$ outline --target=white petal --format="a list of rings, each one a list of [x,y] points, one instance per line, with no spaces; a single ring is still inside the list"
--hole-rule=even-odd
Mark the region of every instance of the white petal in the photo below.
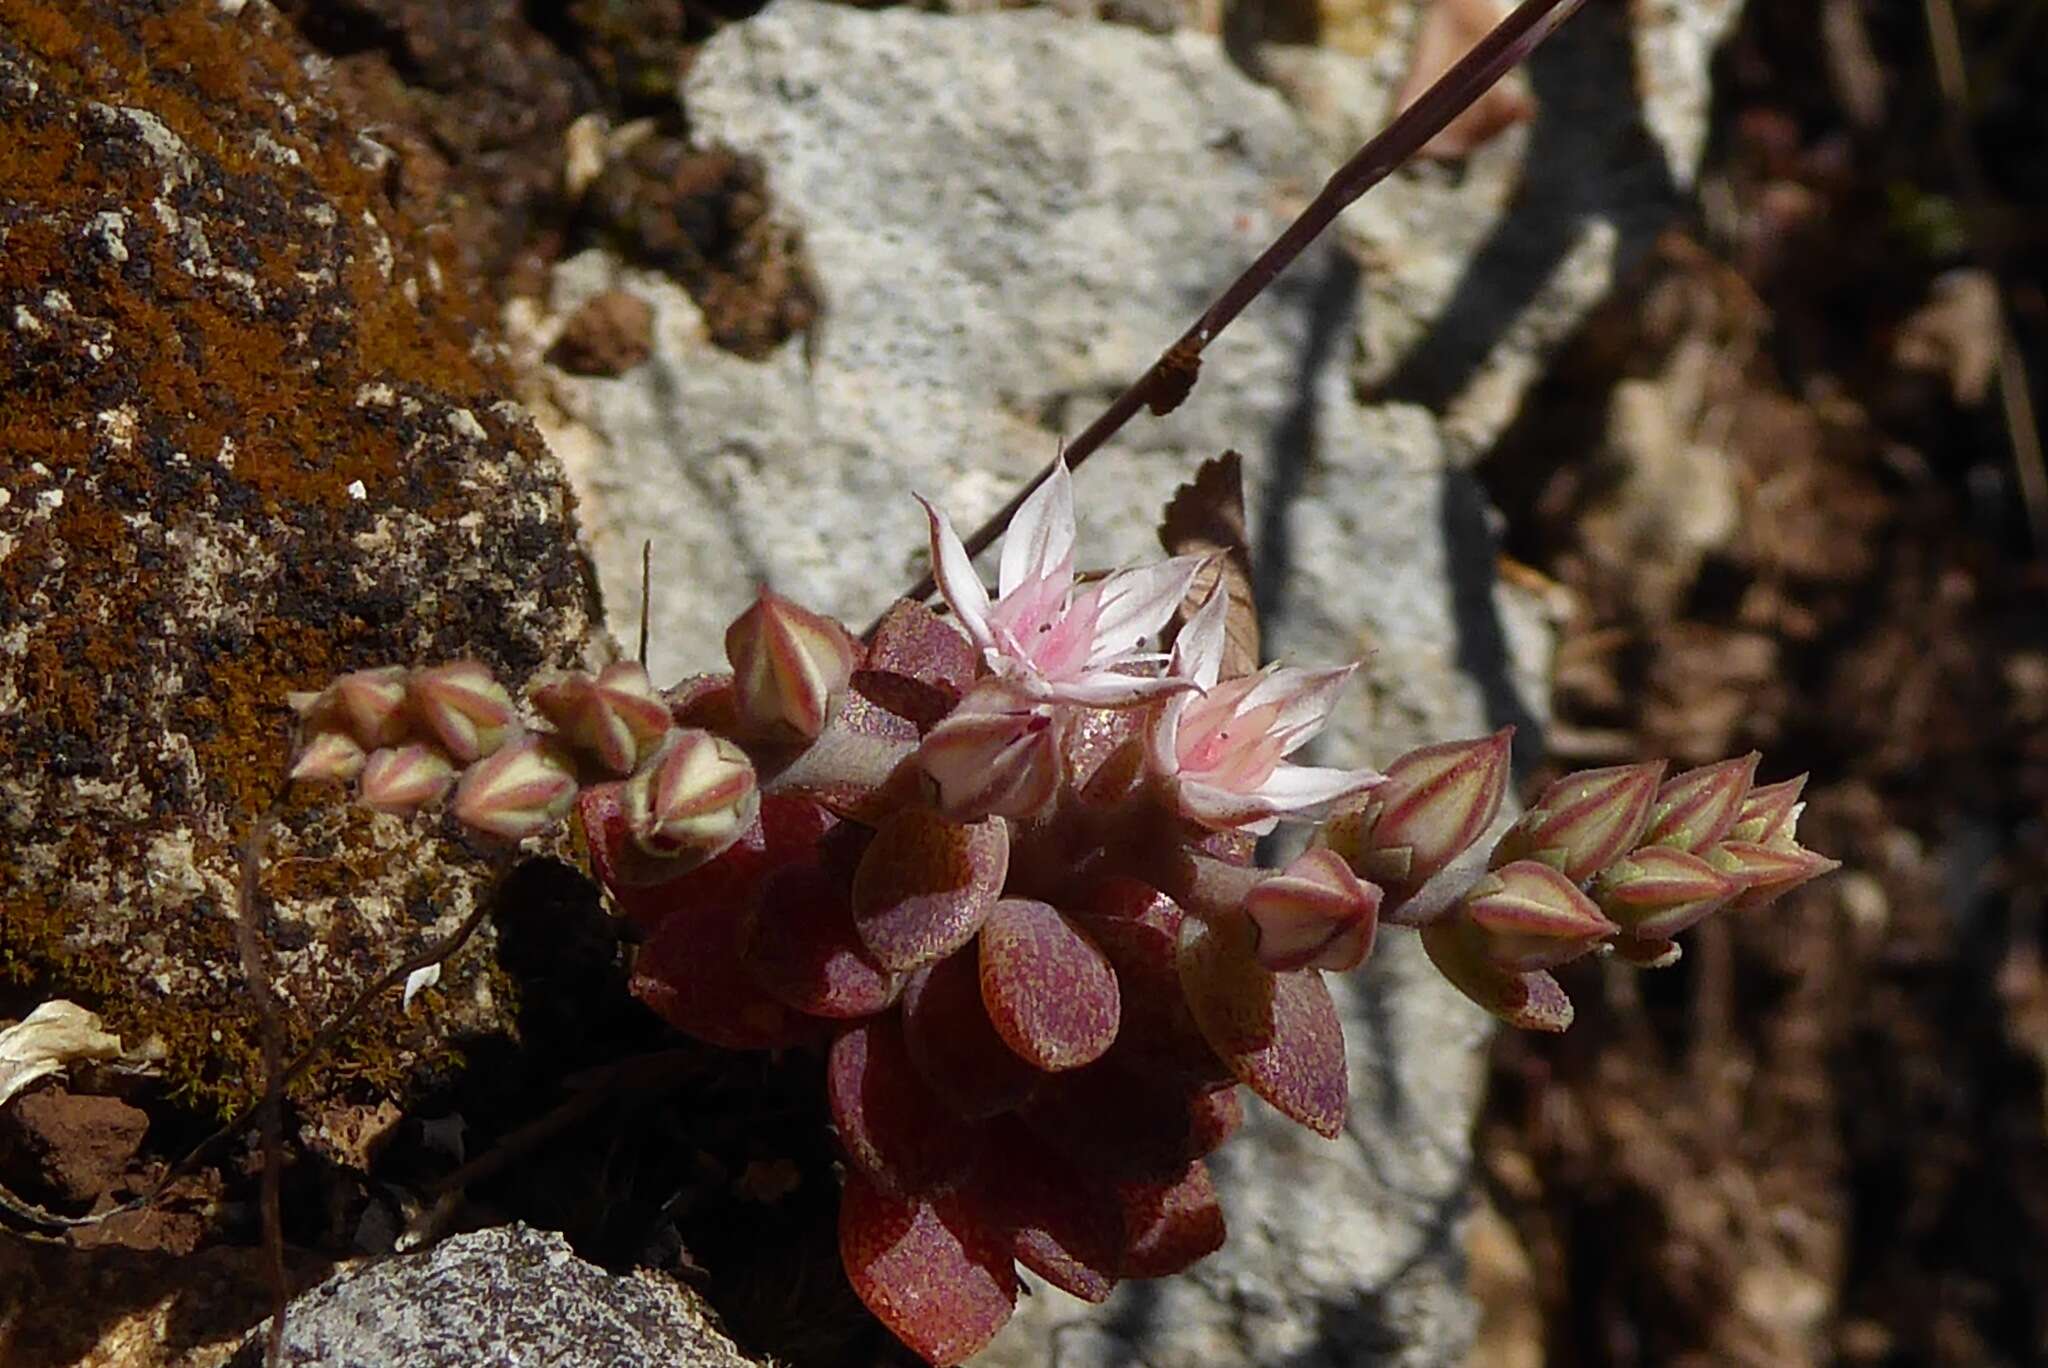
[[[934,580],[972,642],[984,652],[996,646],[988,624],[990,601],[966,550],[945,514],[920,495],[914,495],[926,510],[930,523],[930,546]]]
[[[1182,693],[1167,698],[1147,729],[1146,738],[1148,762],[1155,773],[1171,777],[1179,772],[1178,749],[1178,733],[1180,719],[1192,694]]]
[[[419,993],[436,985],[441,977],[441,963],[438,961],[414,970],[407,977],[404,985],[401,1009],[402,1013],[408,1013],[415,998]]]
[[[1278,817],[1270,803],[1256,795],[1245,794],[1183,779],[1177,786],[1177,797],[1181,811],[1196,822],[1215,830],[1241,830],[1256,835],[1267,835],[1278,825]]]
[[[1268,704],[1278,705],[1278,713],[1269,730],[1286,737],[1283,754],[1291,753],[1322,730],[1344,687],[1357,667],[1353,665],[1336,669],[1271,668],[1240,705],[1243,712]]]
[[[1071,477],[1063,456],[1016,512],[1004,538],[999,567],[999,596],[1006,597],[1020,585],[1045,575],[1065,560],[1071,564],[1076,538],[1076,523]]]
[[[1148,677],[1123,674],[1115,671],[1090,671],[1066,680],[1050,681],[1035,677],[1028,679],[1013,677],[1016,685],[1040,700],[1093,707],[1114,708],[1134,706],[1192,690],[1190,682],[1169,677]]]
[[[1220,581],[1203,605],[1183,626],[1175,641],[1170,673],[1192,680],[1205,690],[1214,687],[1218,681],[1227,639],[1228,596]]]
[[[1184,599],[1204,558],[1187,556],[1115,573],[1103,583],[1095,636],[1089,663],[1097,665],[1144,650]]]
[[[1370,769],[1349,770],[1281,763],[1253,796],[1263,801],[1269,810],[1298,819],[1320,820],[1331,805],[1364,792],[1384,781],[1385,776]]]

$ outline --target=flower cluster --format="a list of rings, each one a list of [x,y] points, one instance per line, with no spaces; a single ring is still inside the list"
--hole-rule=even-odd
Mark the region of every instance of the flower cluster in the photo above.
[[[1507,782],[1507,734],[1415,750],[1381,772],[1300,765],[1289,759],[1325,725],[1352,670],[1273,667],[1225,679],[1226,602],[1220,590],[1195,609],[1165,651],[1160,640],[1203,566],[1187,557],[1089,579],[1077,574],[1072,484],[1061,466],[1018,511],[991,598],[946,517],[928,503],[933,566],[952,621],[906,600],[865,640],[767,591],[726,632],[730,670],[656,692],[634,664],[551,679],[532,692],[533,726],[479,665],[361,671],[299,701],[304,733],[295,778],[357,780],[363,802],[404,813],[443,799],[475,830],[518,840],[573,810],[593,874],[644,935],[632,991],[677,1028],[724,1048],[823,1050],[828,1105],[847,1165],[839,1229],[846,1275],[877,1318],[931,1363],[957,1363],[983,1346],[1013,1311],[1019,1264],[1074,1295],[1100,1301],[1120,1280],[1174,1274],[1220,1246],[1224,1224],[1204,1158],[1240,1124],[1239,1085],[1327,1138],[1342,1133],[1348,1096],[1342,1032],[1323,974],[1362,964],[1383,921],[1419,927],[1436,966],[1475,1001],[1520,1026],[1562,1030],[1571,1009],[1548,969],[1605,946],[1645,966],[1671,961],[1673,935],[1718,907],[1759,905],[1833,865],[1795,844],[1799,782],[1753,788],[1754,757],[1662,780],[1661,766],[1630,766],[1564,778],[1482,858]],[[1276,872],[1254,866],[1253,842],[1284,821],[1314,826],[1312,848]]]

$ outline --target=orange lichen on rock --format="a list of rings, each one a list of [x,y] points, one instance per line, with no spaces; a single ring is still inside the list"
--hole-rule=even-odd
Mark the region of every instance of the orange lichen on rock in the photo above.
[[[319,83],[319,64],[267,6],[80,0],[63,5],[0,0],[0,478],[0,809],[10,814],[0,861],[0,976],[89,999],[123,1035],[163,1037],[177,1086],[225,1105],[253,1091],[253,1026],[234,940],[235,852],[250,823],[280,792],[291,719],[284,696],[367,662],[473,657],[510,682],[584,659],[597,609],[591,575],[575,545],[571,495],[534,429],[513,405],[476,291],[454,276],[450,256],[390,205],[384,172],[392,158]],[[268,879],[270,941],[290,1035],[303,1040],[364,982],[449,929],[483,895],[483,861],[451,833],[302,800],[288,807],[273,852],[292,877]],[[507,1008],[478,956],[443,979],[443,1020],[403,1019],[387,1007],[362,1040],[369,1071],[389,1083],[441,1049],[446,1032],[497,1028]]]

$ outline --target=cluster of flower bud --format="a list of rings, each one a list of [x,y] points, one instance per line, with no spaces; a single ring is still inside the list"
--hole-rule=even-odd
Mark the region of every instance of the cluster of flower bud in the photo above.
[[[1431,959],[1450,981],[1481,1005],[1519,1027],[1560,1031],[1571,1022],[1571,1004],[1548,971],[1592,952],[1613,953],[1640,967],[1667,967],[1680,957],[1674,937],[1714,912],[1756,910],[1839,864],[1800,846],[1795,836],[1805,776],[1770,785],[1754,784],[1758,754],[1711,764],[1665,779],[1662,761],[1571,773],[1554,782],[1488,852],[1483,871],[1439,881],[1431,897],[1423,888],[1470,854],[1496,818],[1507,778],[1509,733],[1486,738],[1426,747],[1391,764],[1388,781],[1358,808],[1330,822],[1320,838],[1358,871],[1387,888],[1387,917],[1418,926]]]
[[[1799,782],[1754,788],[1755,756],[1665,779],[1658,764],[1568,775],[1487,850],[1508,782],[1509,734],[1421,747],[1379,771],[1298,764],[1291,758],[1324,727],[1354,669],[1273,666],[1226,678],[1227,598],[1213,591],[1161,648],[1203,565],[1183,556],[1090,579],[1077,573],[1072,482],[1058,466],[1012,522],[991,596],[945,516],[928,503],[933,567],[951,619],[905,601],[863,642],[837,622],[764,590],[724,634],[730,669],[658,691],[634,663],[550,677],[530,690],[531,724],[481,664],[358,671],[303,699],[297,779],[355,780],[365,804],[406,814],[442,801],[471,829],[516,841],[573,812],[593,874],[644,935],[632,991],[675,1027],[723,1048],[825,1048],[828,1101],[847,1163],[841,1250],[852,1285],[893,1331],[935,1364],[972,1354],[1011,1312],[1017,1261],[1069,1291],[1099,1300],[1117,1280],[1178,1272],[1224,1238],[1204,1157],[1237,1127],[1239,1084],[1326,1137],[1342,1133],[1347,1081],[1340,1024],[1322,975],[1363,964],[1383,922],[1419,928],[1433,962],[1461,991],[1518,1026],[1561,1030],[1571,1010],[1549,969],[1607,946],[1639,965],[1669,962],[1675,934],[1716,909],[1757,906],[1834,865],[1796,845]],[[1312,829],[1311,848],[1276,872],[1254,864],[1254,842],[1284,821]]]

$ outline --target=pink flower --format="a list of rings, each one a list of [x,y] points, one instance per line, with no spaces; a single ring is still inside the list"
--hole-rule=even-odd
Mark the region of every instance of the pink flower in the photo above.
[[[1186,681],[1125,673],[1122,666],[1157,663],[1163,658],[1147,648],[1187,593],[1201,559],[1184,556],[1114,574],[1078,587],[1075,578],[1075,518],[1071,478],[1063,460],[1019,509],[1005,537],[999,568],[999,597],[992,603],[965,548],[945,515],[920,496],[930,520],[933,575],[948,604],[991,671],[1029,699],[1097,707],[1128,707],[1189,688]]]
[[[1320,820],[1337,804],[1364,792],[1385,779],[1378,772],[1295,765],[1284,759],[1321,730],[1355,666],[1325,670],[1269,666],[1258,673],[1218,683],[1225,642],[1225,596],[1218,591],[1187,623],[1176,642],[1167,676],[1202,691],[1176,694],[1166,699],[1147,737],[1152,770],[1171,781],[1181,813],[1211,829],[1236,829],[1264,835],[1281,819]]]

